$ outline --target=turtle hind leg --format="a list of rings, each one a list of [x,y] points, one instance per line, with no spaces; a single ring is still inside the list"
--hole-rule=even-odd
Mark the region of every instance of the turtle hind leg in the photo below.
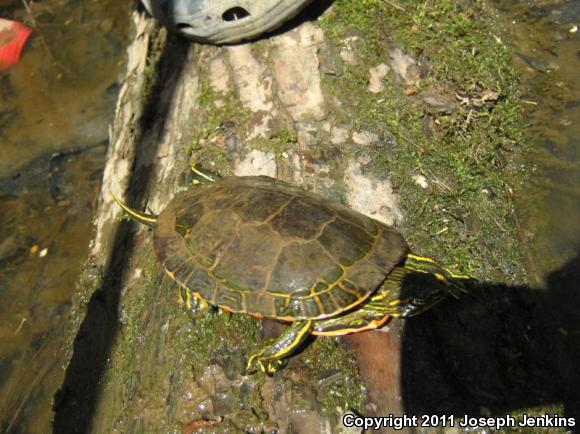
[[[343,315],[316,321],[313,326],[312,334],[318,336],[337,336],[377,329],[383,327],[390,319],[392,315],[385,310],[385,305],[382,301],[382,296],[379,293],[371,298],[368,303],[364,303],[355,309]]]
[[[313,325],[312,321],[298,321],[293,323],[277,338],[269,340],[266,345],[261,350],[250,357],[248,362],[247,369],[250,373],[259,370],[268,374],[272,374],[278,370],[283,364],[283,360],[292,354],[307,338],[311,333]]]

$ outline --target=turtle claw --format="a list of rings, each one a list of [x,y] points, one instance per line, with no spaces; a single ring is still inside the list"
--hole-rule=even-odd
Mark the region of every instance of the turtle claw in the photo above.
[[[271,360],[267,357],[261,357],[263,356],[262,352],[251,356],[248,362],[246,370],[250,373],[260,371],[268,375],[273,375],[277,371],[284,365],[284,361],[281,359],[277,359]]]

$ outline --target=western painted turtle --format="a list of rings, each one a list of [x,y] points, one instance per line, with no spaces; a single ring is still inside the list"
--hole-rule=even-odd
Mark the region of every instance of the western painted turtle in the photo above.
[[[155,228],[153,239],[155,253],[166,273],[180,285],[182,299],[188,308],[195,308],[208,303],[230,312],[242,313],[291,323],[289,328],[249,358],[248,370],[260,369],[271,374],[304,342],[308,335],[339,335],[374,329],[383,326],[390,317],[406,317],[418,314],[450,294],[456,296],[463,291],[462,281],[469,277],[455,274],[430,259],[412,254],[402,235],[392,228],[342,205],[281,181],[264,176],[254,177],[230,177],[207,183],[177,195],[158,216],[142,213],[130,208],[114,197],[121,207],[136,220]]]

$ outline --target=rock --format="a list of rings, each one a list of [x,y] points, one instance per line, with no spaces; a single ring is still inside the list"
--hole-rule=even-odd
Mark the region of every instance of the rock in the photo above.
[[[277,178],[277,169],[274,152],[266,152],[254,149],[246,155],[246,157],[241,160],[236,161],[234,172],[235,176],[252,176],[265,175],[273,178]]]
[[[250,132],[247,139],[252,139],[258,137],[267,138],[267,139],[271,137],[272,128],[274,123],[271,112],[269,111],[259,111],[254,113],[251,117],[249,121]]]
[[[272,98],[272,79],[267,68],[257,61],[252,52],[251,46],[246,44],[232,47],[228,47],[229,60],[233,73],[233,79],[241,101],[244,106],[254,112],[263,111],[269,111],[273,109]]]
[[[413,181],[418,185],[423,188],[428,188],[429,185],[427,179],[422,175],[417,174],[412,177]]]
[[[334,46],[325,42],[318,51],[318,55],[320,63],[320,72],[324,74],[334,75],[339,76],[344,72],[344,68],[342,62],[341,62]]]
[[[526,63],[532,68],[539,72],[546,73],[554,71],[560,67],[554,63],[540,57],[531,56],[521,52],[515,53]]]
[[[318,47],[325,40],[322,30],[307,22],[294,30],[273,39],[277,48],[273,54],[275,78],[277,82],[278,96],[294,120],[298,122],[313,120],[321,120],[325,118],[327,111],[321,85],[321,79],[319,70]]]
[[[347,142],[349,138],[349,131],[347,128],[341,127],[334,127],[331,129],[330,136],[330,140],[333,145],[339,145],[343,144]]]
[[[391,64],[391,68],[398,78],[406,85],[417,85],[420,80],[420,71],[416,61],[413,57],[405,53],[399,48],[390,49]]]
[[[418,88],[415,86],[408,86],[404,88],[403,92],[406,96],[410,96],[414,95],[418,92]]]
[[[318,136],[318,129],[314,126],[306,124],[297,124],[297,137],[298,143],[301,147],[306,148],[311,148],[319,143]]]
[[[226,377],[223,370],[221,366],[213,364],[207,367],[200,378],[196,381],[200,386],[208,395],[212,396],[227,391],[230,386],[230,383]]]
[[[451,91],[441,84],[434,85],[431,85],[421,96],[425,104],[432,110],[442,112],[453,112],[457,107],[457,103],[454,98]]]
[[[369,176],[363,174],[361,168],[361,161],[351,160],[346,170],[344,179],[347,190],[347,198],[350,206],[354,209],[370,217],[380,221],[388,225],[392,225],[402,221],[403,215],[400,209],[397,196],[394,192],[388,180],[382,180]]]
[[[361,131],[359,132],[353,132],[352,139],[354,143],[363,146],[368,146],[373,145],[379,142],[379,137],[377,134],[367,131]]]
[[[16,233],[9,236],[0,242],[0,263],[14,259],[20,256],[25,254],[27,249],[27,244],[25,238],[20,234]]]
[[[368,90],[372,93],[378,93],[382,92],[385,88],[383,80],[386,76],[390,70],[389,66],[383,63],[382,63],[374,67],[369,69],[370,76]]]
[[[212,60],[209,66],[209,75],[208,77],[210,86],[214,92],[226,94],[231,90],[231,80],[229,72],[223,57],[219,56]]]
[[[341,50],[339,54],[342,60],[347,63],[354,66],[358,64],[358,60],[356,56],[352,50],[350,49],[345,48]]]

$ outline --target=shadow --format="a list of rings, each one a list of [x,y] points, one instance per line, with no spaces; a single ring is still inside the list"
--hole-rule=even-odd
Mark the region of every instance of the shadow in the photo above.
[[[563,405],[565,414],[559,416],[576,418],[576,425],[580,420],[580,293],[580,256],[576,256],[561,269],[549,275],[546,289],[534,289],[474,282],[469,284],[469,294],[458,300],[451,299],[405,323],[401,346],[401,381],[404,414],[414,415],[499,416],[532,408],[547,407],[545,412],[553,414],[549,407]]]
[[[85,433],[91,431],[91,424],[101,391],[100,383],[106,371],[109,358],[120,328],[119,317],[120,291],[132,248],[132,222],[124,221],[118,225],[112,249],[114,254],[108,269],[103,271],[102,284],[93,294],[88,303],[86,315],[75,338],[72,358],[67,368],[63,385],[55,396],[53,405],[55,413],[53,428],[54,433]],[[141,117],[141,132],[129,188],[127,200],[138,208],[146,201],[146,192],[152,179],[150,175],[153,170],[159,135],[163,128],[168,115],[169,102],[174,95],[175,87],[184,64],[190,43],[170,34],[160,58],[158,78],[151,92],[150,103]],[[95,274],[102,270],[94,270]]]

